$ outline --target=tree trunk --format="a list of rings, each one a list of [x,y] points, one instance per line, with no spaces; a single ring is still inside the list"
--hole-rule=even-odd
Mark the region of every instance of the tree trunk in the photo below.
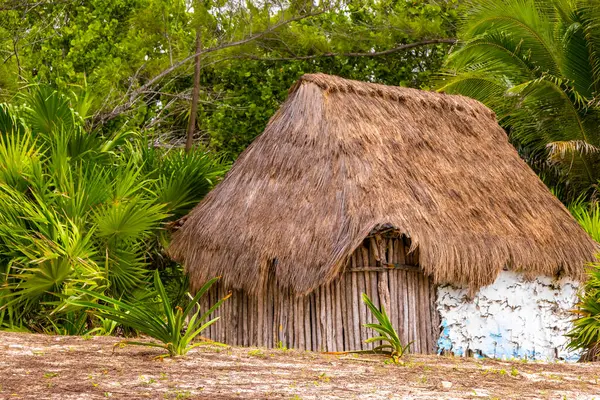
[[[198,108],[200,85],[200,66],[201,58],[200,53],[202,49],[202,38],[200,28],[199,26],[196,31],[196,50],[194,74],[194,79],[192,96],[192,100],[189,119],[187,130],[187,136],[185,149],[188,153],[193,145],[193,138],[196,126],[196,120]]]

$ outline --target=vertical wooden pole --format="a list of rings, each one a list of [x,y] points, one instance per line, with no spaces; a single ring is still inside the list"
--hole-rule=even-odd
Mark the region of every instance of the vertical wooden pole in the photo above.
[[[427,328],[426,324],[427,320],[426,309],[426,304],[428,304],[428,300],[426,292],[424,275],[420,271],[417,273],[418,279],[418,300],[417,309],[418,331],[420,344],[422,353],[427,354],[427,345],[429,336],[427,333]]]
[[[269,276],[268,284],[265,298],[266,308],[267,306],[266,314],[267,318],[265,326],[265,341],[264,345],[268,348],[272,348],[273,344],[274,306],[275,299],[274,286],[275,285],[273,276]]]
[[[410,338],[410,307],[408,295],[408,284],[409,273],[406,271],[399,270],[399,275],[401,283],[399,293],[401,297],[402,313],[403,339],[402,337],[404,345],[409,344]]]
[[[327,351],[332,346],[328,346],[330,339],[328,333],[328,328],[327,319],[329,312],[327,305],[327,297],[328,299],[326,288],[325,286],[320,286],[320,297],[319,322],[321,327],[322,341],[322,351]]]
[[[359,350],[365,348],[365,344],[364,342],[367,338],[367,331],[363,324],[368,323],[366,306],[364,304],[362,300],[362,293],[366,293],[367,279],[368,272],[357,272],[356,274],[358,279],[359,295],[358,301],[359,313],[360,342],[360,346]],[[365,250],[362,246],[360,249],[360,253],[358,256],[359,263],[359,267],[368,267],[368,257],[364,257]],[[365,258],[367,262],[365,265]]]
[[[205,295],[201,297],[200,304],[202,314],[206,312],[207,311],[209,307],[208,306],[209,301],[208,298],[210,294],[210,290],[209,288],[209,292],[205,293]],[[204,334],[204,336],[212,340],[214,340],[211,334],[211,327],[209,326],[203,334]],[[214,289],[214,284],[213,287]]]
[[[215,335],[218,342],[225,343],[225,337],[223,334],[225,317],[226,316],[225,312],[227,305],[231,300],[230,298],[224,302],[220,307],[215,310],[215,316],[221,317],[216,324]],[[223,290],[222,289],[222,285],[219,285],[213,293],[212,304],[215,304],[219,299],[223,297],[222,294]]]
[[[325,312],[326,316],[327,338],[327,351],[338,351],[334,350],[335,346],[335,337],[334,339],[335,331],[334,327],[335,321],[335,306],[334,293],[333,288],[331,283],[325,286],[326,310]]]
[[[295,297],[293,294],[291,297],[291,304],[290,306],[293,311],[290,320],[293,321],[293,325],[290,330],[293,337],[291,345],[293,349],[299,349],[299,336],[298,332],[299,328],[298,326],[299,314],[299,307],[296,295]]]
[[[273,290],[274,294],[273,298],[274,308],[273,320],[272,331],[272,339],[271,348],[276,348],[278,345],[280,340],[279,336],[280,316],[280,299],[282,294],[280,289],[280,285],[275,282]]]
[[[220,307],[221,315],[220,322],[229,321],[230,318],[229,313],[229,307],[232,301],[231,296],[228,300],[223,303],[221,309]],[[219,326],[219,341],[229,344],[226,339],[228,339],[226,334],[227,324],[222,322]],[[221,298],[222,296],[222,287],[219,287],[219,292],[216,299]]]
[[[185,151],[189,152],[193,145],[193,137],[196,125],[196,118],[198,109],[200,86],[201,56],[202,46],[202,37],[201,26],[196,26],[196,43],[194,67],[194,75],[192,95],[192,101],[190,111],[190,117],[188,123]]]
[[[287,339],[287,348],[294,348],[294,339],[295,341],[294,333],[294,327],[295,317],[293,295],[291,288],[287,288],[286,305],[285,309],[286,311],[285,321],[286,323]]]
[[[246,342],[248,337],[248,329],[247,316],[248,318],[246,296],[245,291],[241,290],[238,290],[238,303],[239,308],[237,312],[238,314],[238,321],[237,340],[238,346],[247,346]]]
[[[305,296],[297,296],[297,313],[298,317],[296,326],[297,344],[298,349],[303,350],[307,350],[306,339],[306,322],[307,320],[304,307],[305,301]]]
[[[370,238],[369,236],[369,246],[370,260],[372,260],[372,263],[370,263],[371,268],[372,267],[379,266],[379,265],[381,261],[381,257],[379,253],[379,248],[376,237],[371,236]]]
[[[265,277],[260,290],[258,291],[257,296],[257,346],[261,347],[265,345],[264,328],[266,324],[265,317],[265,306],[264,299],[265,301],[266,283],[269,277]]]
[[[236,291],[234,290],[231,297],[228,302],[228,312],[226,316],[225,321],[230,321],[226,324],[224,324],[226,327],[225,331],[226,333],[226,339],[228,344],[235,346],[237,345],[237,328],[238,324],[237,315],[237,309],[236,305],[237,301]]]
[[[222,283],[218,282],[208,291],[207,302],[208,306],[207,310],[214,304],[214,300],[217,296],[218,288]],[[219,326],[223,322],[220,318],[216,323],[211,325],[210,329],[211,339],[219,342],[218,332]],[[216,310],[210,317],[211,319],[216,317],[220,315],[220,311]]]
[[[250,315],[251,310],[249,310],[248,297],[247,292],[240,290],[240,294],[242,298],[242,307],[243,329],[239,332],[238,337],[238,342],[242,345],[248,347],[250,342],[251,334],[251,330]]]
[[[310,316],[310,335],[311,351],[318,351],[317,326],[316,322],[317,320],[315,311],[316,307],[316,293],[313,291],[308,297],[307,301],[309,306],[308,309]]]
[[[422,315],[421,317],[424,322],[424,333],[423,339],[425,343],[425,351],[428,355],[432,353],[431,332],[432,331],[431,327],[432,317],[430,313],[430,303],[429,280],[427,276],[422,275],[423,296],[421,300],[422,306]]]
[[[240,315],[241,319],[238,331],[238,344],[241,346],[248,346],[249,331],[248,318],[248,312],[247,297],[245,291],[239,289],[240,303],[239,301],[240,309],[238,312],[241,316]]]
[[[398,289],[397,270],[394,269],[389,271],[388,275],[389,279],[389,285],[390,305],[389,312],[390,316],[390,320],[395,329],[400,333],[398,309],[398,298],[397,293]],[[388,244],[389,256],[388,258],[390,263],[395,264],[397,263],[396,250],[394,244],[394,240],[390,237]]]
[[[259,297],[255,294],[253,297],[253,311],[254,309],[253,316],[254,316],[253,323],[253,330],[254,330],[252,346],[259,346],[259,341],[258,339],[259,331],[261,328],[259,324],[258,317],[259,312],[258,301]]]
[[[343,336],[342,346],[339,351],[345,351],[349,350],[350,344],[350,339],[348,327],[348,302],[346,297],[347,287],[348,278],[349,278],[348,272],[344,271],[341,276],[339,280],[338,284],[336,288],[339,292],[337,292],[340,303],[339,312],[340,310],[340,330]],[[348,260],[348,264],[351,262]]]
[[[279,298],[278,325],[277,329],[278,331],[278,338],[277,343],[284,347],[287,347],[287,334],[286,311],[286,307],[287,289],[283,289],[279,286],[279,294],[280,294]]]
[[[437,342],[439,338],[440,330],[440,318],[439,313],[436,306],[437,292],[437,287],[430,278],[430,311],[432,319],[432,332],[431,337],[432,349],[432,353],[436,354],[438,350],[437,346]]]
[[[371,300],[376,308],[379,308],[380,305],[378,291],[378,273],[374,271],[369,273],[370,285],[370,295]],[[380,261],[380,257],[378,254],[378,247],[376,242],[373,237],[370,238],[369,261],[369,267],[375,267],[378,263],[378,257]],[[377,322],[373,315],[369,312],[370,321],[373,323]],[[375,333],[370,328],[367,333],[371,336]]]
[[[361,347],[360,322],[359,312],[360,304],[360,289],[358,285],[358,272],[350,272],[350,279],[351,277],[350,293],[352,305],[352,318],[350,319],[349,326],[353,340],[353,346],[352,350],[359,350]],[[352,256],[351,263],[353,269],[357,268],[359,258],[357,252],[355,251]]]
[[[225,335],[227,324],[222,322],[227,321],[229,313],[229,306],[232,300],[231,297],[222,304],[224,308],[218,308],[219,313],[221,317],[219,321],[220,323],[218,327],[218,337],[220,342],[226,343],[227,339]],[[219,285],[218,290],[215,294],[214,302],[216,303],[219,299],[223,298],[224,296],[225,289],[223,285]]]
[[[391,303],[388,278],[388,271],[382,271],[378,273],[378,294],[380,301],[380,306],[384,306],[386,313],[390,313],[391,306],[390,303]]]
[[[235,289],[231,298],[230,297],[229,312],[229,320],[227,332],[228,339],[230,344],[236,346],[238,345],[237,340],[237,332],[239,323],[238,316],[238,309],[237,305],[238,299],[237,292]]]
[[[406,344],[403,337],[404,327],[403,323],[404,317],[404,308],[402,291],[403,279],[401,272],[401,270],[394,270],[395,280],[396,294],[397,326],[399,337],[405,345]],[[400,255],[403,250],[403,246],[399,238],[394,238],[394,249],[395,263],[400,264],[401,260],[401,256]]]
[[[216,323],[212,325],[212,332],[214,340],[222,342],[223,338],[220,335],[223,323],[223,308],[217,308],[210,317],[213,318],[217,317],[221,317]],[[209,308],[217,302],[220,297],[222,283],[218,282],[210,291],[209,302]],[[226,300],[225,303],[228,301],[230,300]]]
[[[371,272],[363,272],[365,279],[365,292],[370,299],[374,302],[373,298],[371,280]],[[363,261],[365,268],[371,267],[371,260],[370,247],[363,247]],[[373,323],[373,319],[371,314],[362,302],[361,306],[365,311],[365,317],[367,323]],[[365,329],[365,338],[363,339],[363,347],[366,346],[364,340],[371,336],[371,329]]]
[[[252,307],[252,296],[245,291],[243,292],[244,296],[245,318],[245,322],[247,329],[242,332],[243,336],[244,346],[248,347],[252,345],[252,320],[254,315]]]
[[[256,337],[257,333],[256,328],[256,323],[258,312],[256,305],[257,298],[255,294],[249,294],[248,292],[247,297],[248,295],[249,320],[249,329],[250,331],[249,346],[256,346]]]
[[[336,347],[337,351],[342,351],[344,347],[344,335],[342,313],[342,305],[346,300],[342,301],[341,280],[339,279],[332,283],[332,293],[334,294],[335,304],[335,312],[336,312],[334,320],[335,322],[335,332],[334,334]]]
[[[322,291],[322,287],[318,287],[315,293],[315,313],[316,317],[317,339],[317,351],[323,351],[326,346],[326,332],[324,332],[322,320],[324,317],[321,312],[322,308],[322,299],[323,297],[321,293]]]
[[[410,272],[411,276],[409,280],[411,284],[410,288],[411,292],[410,296],[411,314],[411,322],[413,338],[416,347],[415,353],[421,353],[422,351],[420,346],[419,335],[418,326],[419,328],[419,318],[418,305],[419,301],[418,292],[418,278],[419,274],[415,272]]]

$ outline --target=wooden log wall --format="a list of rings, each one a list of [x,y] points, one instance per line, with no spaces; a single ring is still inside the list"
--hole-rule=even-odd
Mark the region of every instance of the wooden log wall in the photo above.
[[[377,307],[383,303],[403,343],[413,342],[410,349],[414,353],[436,353],[436,340],[439,335],[439,318],[435,305],[435,287],[428,278],[421,273],[418,267],[418,250],[408,254],[410,243],[408,239],[391,233],[371,236],[353,253],[348,262],[345,273],[328,285],[321,286],[308,296],[295,296],[289,289],[281,290],[274,279],[268,279],[261,295],[256,296],[237,290],[214,314],[222,317],[217,323],[212,325],[204,335],[210,339],[236,346],[257,346],[271,348],[281,347],[317,351],[336,351],[369,349],[374,346],[363,342],[376,334],[373,330],[366,328],[362,324],[375,322],[361,298],[362,293],[366,293]],[[217,284],[201,302],[203,310],[228,293]]]

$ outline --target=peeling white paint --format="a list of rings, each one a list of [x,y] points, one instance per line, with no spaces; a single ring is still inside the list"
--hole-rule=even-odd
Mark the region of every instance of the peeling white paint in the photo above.
[[[441,318],[442,332],[438,341],[439,352],[446,350],[458,355],[464,355],[471,352],[476,356],[481,356],[506,359],[515,358],[550,361],[557,360],[578,361],[580,353],[566,350],[568,339],[564,336],[572,327],[572,315],[569,311],[577,300],[578,283],[566,278],[558,280],[547,277],[539,277],[529,282],[521,273],[503,271],[493,284],[480,289],[473,299],[469,300],[466,288],[456,288],[450,285],[445,285],[438,288],[437,306]]]

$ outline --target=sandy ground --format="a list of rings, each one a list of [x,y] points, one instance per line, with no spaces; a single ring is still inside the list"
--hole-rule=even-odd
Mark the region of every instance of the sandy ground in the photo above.
[[[88,338],[0,332],[0,399],[85,399],[108,398],[131,399],[332,399],[336,398],[363,399],[600,399],[600,364],[578,364],[506,362],[435,356],[407,356],[401,365],[388,364],[381,356],[337,356],[289,350],[271,350],[251,348],[196,348],[184,357],[161,361],[155,357],[161,353],[159,349],[130,346],[122,348],[114,346],[120,339],[112,337],[96,337]]]

